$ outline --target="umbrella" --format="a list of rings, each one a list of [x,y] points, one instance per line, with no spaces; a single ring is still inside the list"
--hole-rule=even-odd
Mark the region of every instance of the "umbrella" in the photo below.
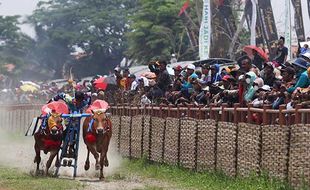
[[[229,59],[221,58],[209,58],[211,59],[200,60],[196,61],[193,63],[194,65],[199,67],[205,64],[212,65],[216,64],[223,65],[232,65],[236,63],[235,61]]]
[[[116,79],[113,77],[99,77],[99,78],[95,80],[93,84],[94,84],[94,87],[98,90],[106,90],[108,87],[108,85],[116,85]]]
[[[27,92],[33,92],[38,91],[38,88],[32,85],[28,84],[23,84],[25,85],[21,85],[20,88],[22,91]]]
[[[23,84],[21,85],[30,85],[35,87],[39,89],[40,87],[41,86],[31,81],[19,81]]]
[[[253,50],[255,50],[258,54],[261,57],[266,61],[268,61],[268,55],[260,48],[253,45],[249,45],[251,46],[245,46],[243,49],[244,53],[245,51],[249,57],[253,59],[254,55],[253,54]]]
[[[52,102],[43,106],[41,109],[42,115],[45,115],[51,112],[51,111],[55,111],[57,113],[64,114],[68,114],[69,112],[68,106],[63,102],[59,101],[55,101],[57,102]]]

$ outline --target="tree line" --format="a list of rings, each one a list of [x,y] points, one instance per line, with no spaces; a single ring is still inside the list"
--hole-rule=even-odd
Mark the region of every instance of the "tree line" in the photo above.
[[[190,0],[190,6],[182,16],[177,15],[186,0],[69,0],[51,0],[47,1],[40,1],[32,14],[23,23],[31,24],[34,28],[36,33],[35,40],[20,32],[19,23],[19,16],[0,16],[0,67],[1,73],[22,77],[25,72],[32,76],[31,72],[37,71],[37,76],[60,78],[66,75],[71,70],[78,77],[100,74],[106,74],[114,67],[121,62],[124,57],[130,60],[130,64],[146,64],[153,59],[170,59],[171,54],[176,54],[178,60],[193,60],[198,59],[198,44],[193,43],[192,39],[198,39],[203,0]],[[15,65],[15,70],[8,73],[5,65],[9,63]],[[78,49],[84,52],[72,55]]]

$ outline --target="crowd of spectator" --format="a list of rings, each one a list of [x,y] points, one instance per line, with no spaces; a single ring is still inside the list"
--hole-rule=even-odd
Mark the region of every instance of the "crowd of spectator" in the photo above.
[[[278,55],[271,61],[267,61],[254,48],[251,56],[245,54],[236,61],[232,63],[226,64],[210,63],[202,61],[191,63],[183,67],[180,65],[173,66],[173,72],[169,71],[167,66],[168,62],[164,60],[153,61],[148,64],[149,71],[139,75],[131,74],[129,68],[116,67],[113,74],[109,76],[102,76],[98,75],[89,80],[79,81],[69,80],[61,86],[57,85],[55,82],[38,84],[34,90],[23,89],[21,85],[33,85],[32,83],[21,81],[18,87],[12,89],[2,88],[0,95],[0,104],[15,103],[45,103],[52,97],[61,92],[74,94],[74,91],[82,91],[92,96],[93,100],[98,98],[106,100],[112,104],[121,104],[125,103],[142,105],[149,104],[186,105],[193,104],[207,107],[211,104],[221,105],[225,103],[231,106],[235,103],[245,106],[252,103],[254,107],[261,107],[267,104],[271,105],[273,109],[279,109],[280,105],[285,104],[288,110],[294,108],[296,104],[302,104],[307,107],[310,97],[310,67],[310,51],[308,51],[306,46],[301,49],[299,57],[291,61],[287,61],[288,50],[284,45],[284,39],[280,39],[278,43]],[[109,78],[107,82],[108,88],[101,89],[96,86],[96,81],[102,77]],[[172,62],[175,63],[176,59]]]
[[[231,106],[235,103],[245,106],[252,103],[254,107],[261,107],[266,104],[271,105],[273,109],[279,109],[280,105],[285,104],[288,110],[294,108],[296,104],[302,104],[307,107],[310,97],[310,70],[309,66],[310,60],[310,53],[306,52],[291,62],[286,61],[287,57],[287,51],[280,41],[279,57],[272,61],[263,61],[262,58],[260,63],[247,56],[241,57],[236,64],[232,64],[228,65],[224,64],[189,64],[182,68],[179,64],[173,68],[175,74],[171,75],[167,70],[167,62],[162,60],[149,63],[149,69],[154,75],[135,76],[129,73],[128,69],[123,70],[123,75],[120,68],[115,68],[115,75],[117,78],[119,87],[121,91],[129,97],[123,99],[126,103],[149,104],[153,103],[158,104],[162,103],[172,105],[186,105],[191,104],[208,106],[212,103],[218,105],[225,103]]]

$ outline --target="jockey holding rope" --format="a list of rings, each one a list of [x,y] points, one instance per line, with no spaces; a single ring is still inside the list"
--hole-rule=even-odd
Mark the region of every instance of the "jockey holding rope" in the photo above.
[[[70,113],[79,113],[83,112],[84,109],[90,106],[91,102],[91,98],[90,96],[79,91],[76,91],[74,97],[71,97],[69,94],[61,93],[57,95],[48,102],[49,103],[54,101],[63,100],[67,105],[69,109]],[[69,144],[68,156],[69,155],[73,155],[74,148],[73,144]],[[64,136],[63,136],[65,139],[67,132],[67,127],[64,131]],[[65,120],[65,125],[68,125],[69,121],[67,120]]]
[[[76,90],[74,98],[73,96],[72,98],[69,94],[61,93],[57,95],[48,102],[49,103],[53,101],[63,100],[67,105],[70,111],[70,113],[79,112],[83,111],[83,110],[91,104],[91,97],[84,93]]]

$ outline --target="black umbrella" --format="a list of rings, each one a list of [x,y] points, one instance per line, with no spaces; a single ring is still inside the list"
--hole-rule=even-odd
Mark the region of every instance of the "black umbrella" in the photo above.
[[[232,65],[236,63],[236,61],[228,59],[222,58],[209,58],[211,59],[199,60],[194,62],[193,64],[196,66],[200,67],[205,64],[210,65],[218,64],[221,65]]]

